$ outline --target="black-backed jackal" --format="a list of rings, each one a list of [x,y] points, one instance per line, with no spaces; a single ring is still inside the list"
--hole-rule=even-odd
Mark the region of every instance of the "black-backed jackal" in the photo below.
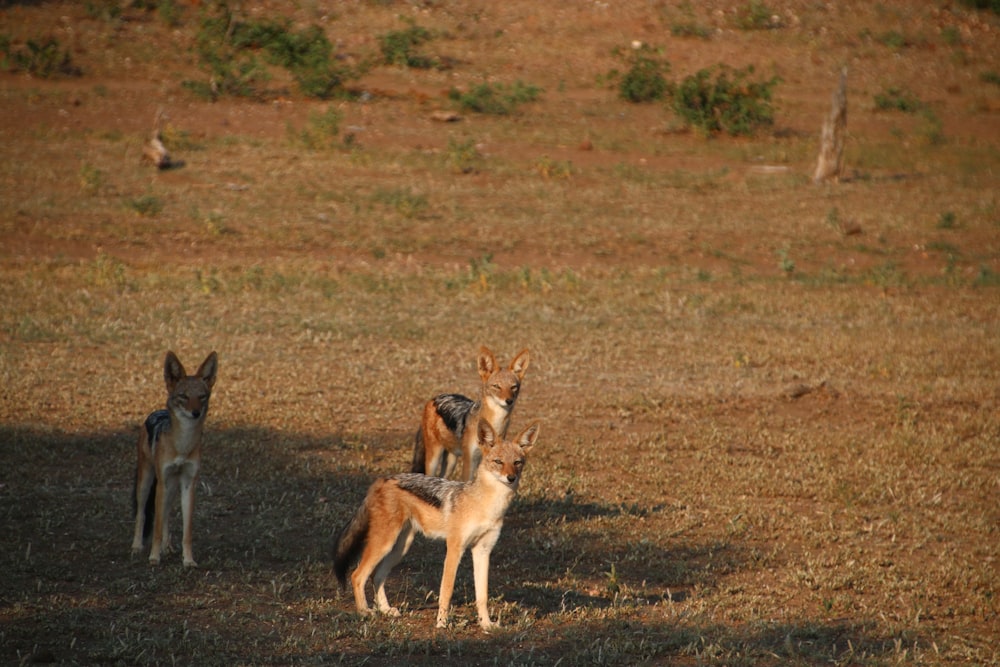
[[[477,442],[483,453],[478,473],[473,481],[462,482],[414,473],[405,473],[376,480],[371,486],[363,503],[349,522],[337,535],[334,542],[334,571],[341,586],[345,586],[347,570],[357,560],[359,565],[350,577],[357,610],[369,615],[366,587],[369,577],[373,578],[376,605],[380,612],[398,617],[399,611],[388,603],[383,584],[391,570],[405,555],[417,533],[446,541],[446,553],[440,589],[436,627],[446,627],[459,560],[468,548],[472,551],[476,604],[480,624],[484,631],[494,627],[487,610],[489,557],[501,531],[505,513],[515,496],[528,452],[536,441],[539,429],[537,422],[529,426],[513,442],[500,438],[486,419],[477,424]]]
[[[164,376],[168,397],[165,409],[155,411],[148,416],[141,431],[137,448],[137,466],[133,498],[135,515],[135,525],[132,552],[141,552],[146,538],[152,533],[149,563],[158,564],[162,553],[169,551],[168,517],[170,500],[179,486],[183,521],[183,564],[187,567],[196,566],[192,549],[192,517],[194,506],[194,492],[200,465],[202,433],[208,410],[211,391],[217,376],[218,360],[216,352],[210,353],[194,375],[187,375],[182,364],[172,351],[168,351],[164,362]]]
[[[486,420],[501,439],[506,438],[511,416],[530,358],[528,350],[524,349],[513,359],[507,369],[501,368],[492,352],[483,345],[477,359],[477,367],[482,383],[480,397],[475,401],[461,394],[440,394],[426,403],[419,428],[415,437],[413,462],[411,472],[447,478],[452,476],[460,453],[462,461],[461,480],[469,481],[476,474],[479,452],[476,446],[477,424],[481,419]]]

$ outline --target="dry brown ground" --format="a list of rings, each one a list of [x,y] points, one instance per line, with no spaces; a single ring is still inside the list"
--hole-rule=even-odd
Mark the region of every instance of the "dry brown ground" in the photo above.
[[[768,664],[998,664],[997,542],[1000,219],[1000,89],[982,74],[1000,72],[1000,19],[955,3],[769,2],[782,27],[754,32],[733,27],[747,3],[244,2],[247,13],[321,24],[348,60],[376,52],[378,36],[414,21],[444,34],[427,47],[457,62],[445,72],[378,67],[352,86],[366,98],[317,103],[290,90],[264,103],[198,100],[179,84],[201,75],[192,46],[198,20],[190,3],[178,28],[135,8],[118,20],[89,17],[85,3],[0,2],[0,33],[16,42],[51,34],[69,47],[84,76],[54,81],[0,71],[0,546],[0,661],[131,664],[436,664],[446,657],[476,664]],[[465,604],[449,632],[432,631],[440,551],[421,543],[391,580],[404,618],[359,620],[335,590],[327,559],[328,537],[374,477],[405,469],[420,404],[437,391],[474,391],[474,351],[485,342],[505,359],[526,345],[534,356],[515,422],[542,419],[544,433],[495,554],[491,592],[505,630],[484,639]],[[128,557],[131,451],[138,422],[161,401],[160,364],[168,347],[194,366],[212,347],[220,351],[223,372],[213,406],[195,542],[201,569],[183,572],[176,557],[155,571]],[[662,47],[676,79],[719,62],[778,75],[776,127],[752,139],[704,138],[681,130],[662,105],[627,105],[600,82],[633,39]],[[468,114],[457,124],[431,121],[449,88],[519,79],[544,88],[542,97],[508,118]],[[822,187],[808,182],[820,123],[843,65],[849,67],[848,178]],[[311,151],[290,138],[316,111],[338,107],[355,144]],[[181,168],[157,172],[140,161],[141,146],[161,110]],[[871,100],[888,87],[907,87],[929,106],[931,115],[877,112]],[[480,155],[474,174],[449,169],[450,143],[472,140]],[[707,39],[674,37],[670,27],[690,21],[711,31]],[[134,203],[145,196],[163,204],[157,215],[138,215]],[[908,43],[894,50],[876,39],[893,29]],[[469,572],[457,602],[472,601]]]

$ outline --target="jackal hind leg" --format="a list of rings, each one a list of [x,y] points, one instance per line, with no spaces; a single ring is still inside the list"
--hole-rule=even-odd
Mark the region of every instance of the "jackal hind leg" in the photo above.
[[[400,533],[388,554],[383,557],[374,571],[373,582],[375,590],[376,604],[379,611],[394,617],[400,616],[399,610],[389,604],[384,586],[386,580],[390,572],[403,558],[412,544],[415,534],[414,528],[408,524]]]
[[[393,537],[384,533],[380,535],[374,530],[369,530],[367,541],[357,567],[351,576],[352,585],[357,611],[364,615],[370,614],[371,610],[368,605],[366,587],[368,581],[377,568],[381,568],[383,562],[392,552],[400,537],[401,531]],[[388,613],[388,604],[382,591],[380,601],[379,597],[380,585],[376,584],[376,602],[379,610]],[[380,583],[384,583],[384,579],[388,572],[382,573]]]

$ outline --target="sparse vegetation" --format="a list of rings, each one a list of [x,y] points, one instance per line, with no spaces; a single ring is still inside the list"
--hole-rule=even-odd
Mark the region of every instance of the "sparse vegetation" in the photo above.
[[[996,71],[991,70],[984,72],[980,75],[980,79],[985,82],[995,85],[1000,86],[1000,74]]]
[[[536,86],[518,80],[513,85],[482,83],[465,92],[452,88],[449,92],[449,97],[458,104],[461,109],[478,113],[496,115],[511,115],[520,105],[537,100],[542,90]]]
[[[670,85],[665,76],[670,70],[670,64],[651,46],[643,44],[626,51],[619,49],[615,52],[626,60],[627,67],[618,84],[618,91],[621,99],[634,103],[643,103],[661,100],[670,93]],[[610,78],[615,78],[613,72]]]
[[[890,87],[874,95],[874,101],[876,110],[891,111],[900,111],[906,113],[915,113],[925,109],[925,104],[914,94],[906,88],[896,87]]]
[[[782,26],[780,18],[768,5],[760,0],[751,0],[737,10],[736,19],[736,25],[739,29],[746,30],[763,30],[779,28]]]
[[[406,30],[392,31],[379,37],[379,42],[383,60],[385,64],[421,69],[428,69],[436,67],[440,64],[439,60],[419,53],[418,48],[433,38],[432,32],[416,24],[412,24]]]
[[[18,72],[24,72],[40,78],[47,79],[59,77],[77,77],[83,73],[73,62],[68,49],[63,48],[56,38],[28,39],[22,47],[16,47],[8,36],[1,36],[0,41],[0,48],[6,68]]]
[[[481,168],[482,158],[478,150],[474,139],[458,140],[453,138],[449,138],[446,155],[446,162],[453,172],[465,174],[476,172]]]
[[[329,99],[343,92],[344,83],[360,76],[365,66],[355,68],[336,62],[330,42],[321,27],[314,25],[294,31],[286,21],[264,19],[256,21],[243,20],[223,3],[203,20],[197,37],[198,51],[202,65],[210,74],[210,82],[188,81],[184,85],[200,96],[213,99],[220,95],[224,95],[262,100],[273,94],[266,86],[273,77],[267,65],[280,67],[290,72],[302,93],[308,97]]]
[[[760,129],[773,124],[774,114],[771,102],[774,87],[781,81],[778,77],[755,81],[749,80],[755,68],[735,69],[723,65],[712,69],[703,69],[683,79],[677,86],[672,99],[672,107],[675,113],[691,126],[707,134],[723,132],[733,135],[752,135]]]
[[[300,129],[296,129],[291,126],[288,127],[289,136],[303,146],[310,149],[331,148],[338,144],[338,137],[343,114],[336,108],[332,106],[321,112],[317,111],[310,112],[305,126]]]
[[[15,665],[465,665],[754,667],[999,665],[1000,546],[996,522],[1000,292],[997,96],[980,73],[1000,71],[992,14],[975,16],[959,3],[770,2],[782,29],[735,31],[734,18],[745,2],[564,3],[228,2],[234,32],[213,41],[217,50],[260,69],[247,98],[221,93],[195,42],[221,2],[179,2],[181,23],[170,27],[150,0],[83,3],[22,1],[0,8],[0,30],[18,47],[30,36],[53,35],[86,75],[55,80],[3,71],[0,168],[0,663]],[[470,560],[460,563],[452,626],[433,629],[444,549],[420,538],[386,585],[400,618],[356,616],[350,592],[337,590],[328,561],[331,536],[375,478],[408,470],[421,409],[438,392],[473,393],[482,343],[506,359],[528,346],[533,357],[511,428],[539,419],[543,428],[491,561],[490,601],[501,627],[487,636],[477,630]],[[195,517],[196,571],[181,567],[177,512],[172,523],[175,551],[156,569],[129,553],[134,450],[144,417],[163,403],[163,358],[167,348],[192,361],[218,350],[220,374],[208,420]],[[735,137],[684,132],[672,93],[656,104],[631,105],[602,74],[623,64],[614,47],[660,39],[671,87],[713,62],[758,68],[731,89],[783,74],[773,91],[773,128]],[[817,129],[841,61],[852,66],[849,136],[840,181],[811,183]],[[400,15],[416,18],[458,58],[448,72],[383,64],[378,35],[400,25]],[[519,79],[547,92],[503,115],[458,112],[446,90]],[[326,48],[307,28],[320,25],[336,66],[371,69],[339,87],[328,102],[305,96],[288,66]],[[905,84],[920,96],[921,110],[872,112],[874,93]],[[140,159],[154,129],[183,167],[162,171]],[[897,53],[857,34],[866,26],[900,30],[916,44]],[[712,29],[711,41],[669,35],[679,19]],[[937,30],[959,25],[961,47],[946,47]],[[178,90],[184,79],[202,82],[206,101]],[[712,90],[722,69],[711,68],[703,83]],[[435,40],[412,52],[435,53]]]

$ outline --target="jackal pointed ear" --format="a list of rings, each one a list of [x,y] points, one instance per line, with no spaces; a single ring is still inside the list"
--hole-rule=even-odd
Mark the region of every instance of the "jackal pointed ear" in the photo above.
[[[218,367],[218,354],[213,350],[203,362],[199,368],[197,374],[205,383],[210,390],[213,386],[216,379]]]
[[[491,375],[497,370],[497,362],[494,355],[487,347],[481,346],[477,360],[478,372],[485,383]]]
[[[510,370],[517,376],[519,380],[523,380],[530,361],[529,349],[525,348],[513,359],[510,365]]]
[[[518,437],[517,442],[524,452],[528,452],[534,445],[539,434],[540,426],[538,422],[534,422],[525,429]]]
[[[165,358],[164,367],[164,379],[168,392],[172,392],[178,381],[186,377],[186,372],[182,364],[176,355],[172,351],[168,351]]]
[[[484,452],[489,450],[496,445],[496,434],[492,426],[484,419],[479,421],[477,429],[477,441],[479,446]]]

